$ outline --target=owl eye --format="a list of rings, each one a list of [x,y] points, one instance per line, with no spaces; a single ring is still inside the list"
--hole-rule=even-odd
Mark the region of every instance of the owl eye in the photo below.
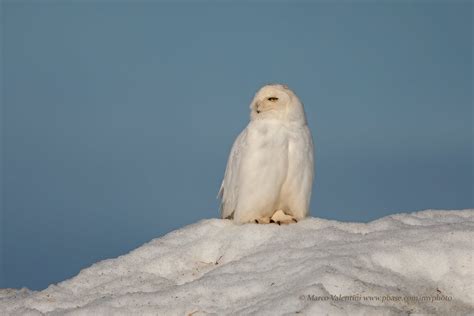
[[[276,97],[269,97],[267,100],[274,102],[278,100],[278,98]]]

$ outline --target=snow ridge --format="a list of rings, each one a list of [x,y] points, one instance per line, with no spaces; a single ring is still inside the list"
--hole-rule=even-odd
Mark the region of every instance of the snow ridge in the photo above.
[[[393,315],[417,313],[463,315],[474,312],[474,209],[460,211],[426,211],[388,216],[369,223],[349,223],[313,218],[309,218],[288,226],[247,224],[239,226],[228,220],[214,219],[203,220],[153,240],[123,256],[99,262],[83,270],[75,277],[41,291],[0,289],[0,315],[195,315],[244,315],[248,314],[271,315],[299,314],[304,315]]]

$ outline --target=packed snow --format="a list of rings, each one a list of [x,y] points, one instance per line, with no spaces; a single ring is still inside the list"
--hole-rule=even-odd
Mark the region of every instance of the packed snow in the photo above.
[[[474,312],[474,268],[473,264],[474,242],[474,209],[459,211],[425,211],[408,214],[391,215],[369,223],[348,223],[315,218],[308,218],[297,223],[283,226],[250,224],[238,225],[229,220],[213,219],[203,220],[153,240],[124,256],[99,262],[83,270],[75,277],[41,291],[0,289],[0,315],[200,315],[283,315],[288,314],[325,315],[469,314]]]

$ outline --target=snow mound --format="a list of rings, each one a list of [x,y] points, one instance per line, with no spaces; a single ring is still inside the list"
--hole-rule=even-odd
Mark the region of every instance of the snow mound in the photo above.
[[[80,272],[77,276],[39,292],[8,289],[0,290],[0,315],[195,315],[232,315],[241,314],[277,315],[288,314],[317,315],[393,315],[418,313],[427,314],[466,314],[474,312],[474,270],[473,266],[474,240],[474,209],[459,211],[425,211],[408,214],[391,215],[369,223],[350,223],[311,218],[287,226],[247,224],[239,226],[228,220],[213,219],[203,220],[153,240],[124,256],[99,262]]]

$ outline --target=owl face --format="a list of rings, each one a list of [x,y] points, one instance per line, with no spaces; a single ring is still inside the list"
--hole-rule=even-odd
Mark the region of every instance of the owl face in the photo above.
[[[264,86],[257,94],[255,98],[255,103],[254,107],[257,114],[268,111],[274,111],[283,110],[290,100],[290,97],[286,90],[283,86],[279,85],[272,85],[270,86]]]
[[[276,84],[264,86],[257,92],[251,104],[251,119],[263,119],[268,118],[285,120],[302,119],[304,120],[304,113],[302,105],[298,98],[286,85]]]

